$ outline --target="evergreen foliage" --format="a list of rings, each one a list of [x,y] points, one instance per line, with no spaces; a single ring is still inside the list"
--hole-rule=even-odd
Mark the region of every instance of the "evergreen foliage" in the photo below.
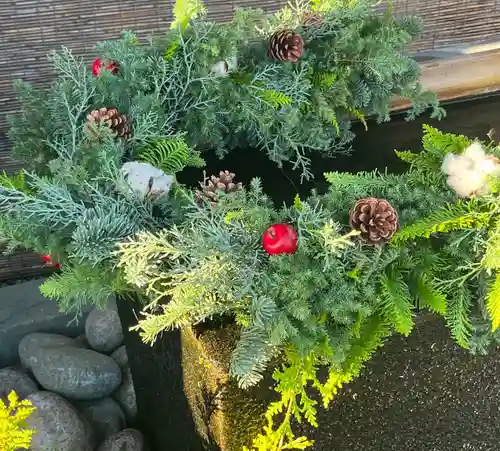
[[[181,132],[189,147],[198,151],[213,149],[221,155],[236,147],[252,146],[260,148],[279,164],[289,160],[302,170],[303,176],[310,177],[308,153],[312,151],[331,153],[344,147],[354,137],[349,126],[353,119],[366,123],[366,118],[374,117],[379,121],[389,120],[389,103],[394,94],[410,98],[413,104],[409,120],[431,106],[433,117],[442,117],[444,113],[433,94],[423,91],[418,81],[420,73],[418,64],[403,53],[405,46],[420,34],[421,25],[416,18],[401,19],[376,13],[372,0],[311,2],[300,0],[272,15],[261,10],[237,9],[232,22],[217,25],[206,18],[206,10],[200,0],[178,0],[174,6],[174,19],[169,30],[142,43],[132,31],[124,32],[121,39],[98,43],[96,49],[100,56],[119,63],[117,75],[105,70],[96,79],[92,76],[85,62],[74,57],[68,49],[52,53],[50,58],[58,77],[49,90],[39,91],[20,81],[16,86],[23,104],[21,114],[12,120],[11,136],[14,146],[14,155],[40,171],[63,149],[73,156],[89,150],[80,142],[83,134],[81,125],[90,109],[113,105],[133,123],[133,136],[128,144],[114,143],[115,160],[128,155],[150,138],[155,141],[174,138]],[[276,31],[285,28],[292,29],[304,38],[305,51],[297,64],[272,61],[267,54],[269,37]],[[322,16],[322,22],[311,26],[303,26],[304,17],[310,13]],[[227,64],[228,73],[220,73],[215,69],[218,64]]]
[[[58,301],[60,309],[78,314],[90,304],[102,305],[110,295],[136,290],[149,300],[136,330],[151,344],[162,331],[194,325],[220,316],[233,318],[242,330],[232,356],[230,372],[243,389],[258,383],[275,360],[283,363],[273,374],[281,399],[269,407],[264,430],[249,446],[257,451],[307,448],[311,443],[306,437],[294,437],[293,422],[303,420],[317,426],[317,401],[307,389],[313,387],[326,407],[343,384],[358,376],[364,364],[392,333],[410,334],[417,309],[426,308],[444,317],[458,344],[481,353],[497,338],[500,322],[498,180],[492,179],[485,196],[459,201],[440,169],[446,154],[462,152],[472,141],[425,127],[422,153],[398,152],[399,157],[410,164],[407,172],[397,175],[383,173],[325,173],[330,189],[276,209],[257,177],[244,189],[218,195],[216,205],[196,199],[193,191],[176,183],[165,196],[137,196],[122,168],[125,163],[139,162],[173,176],[187,166],[202,167],[202,152],[212,148],[222,156],[232,148],[248,145],[259,147],[279,164],[289,160],[308,178],[309,151],[335,152],[351,140],[350,120],[388,120],[389,102],[394,93],[413,100],[409,120],[431,105],[435,117],[443,114],[432,94],[421,91],[418,64],[401,51],[420,31],[418,20],[376,15],[371,1],[314,0],[287,7],[272,16],[258,10],[238,10],[230,23],[216,24],[206,20],[204,6],[197,0],[179,0],[174,7],[174,20],[169,31],[142,44],[133,32],[124,32],[121,39],[98,44],[99,56],[118,62],[118,74],[105,70],[94,78],[87,64],[65,49],[50,55],[57,77],[49,89],[40,91],[22,82],[16,84],[22,103],[21,113],[10,119],[14,156],[26,163],[27,170],[13,176],[0,175],[0,236],[9,251],[21,245],[51,256],[62,268],[42,285],[43,294]],[[401,228],[387,247],[364,246],[348,225],[349,211],[361,197],[384,197],[397,211]],[[306,50],[297,64],[272,61],[267,55],[269,36],[286,27],[302,35]],[[274,223],[292,223],[298,234],[299,247],[293,255],[266,255],[261,244],[262,233]],[[132,123],[132,135],[125,140],[101,123],[91,130],[85,126],[88,112],[112,105]],[[309,13],[321,15],[321,23],[304,27],[302,20]],[[327,367],[327,380],[320,380],[318,370]],[[487,151],[498,156],[500,152],[490,143]],[[154,176],[140,181],[151,188]],[[226,62],[228,73],[215,70]]]
[[[233,317],[242,330],[232,356],[230,373],[245,388],[258,383],[269,366],[278,359],[285,363],[273,373],[280,399],[269,406],[263,432],[251,444],[253,450],[303,449],[311,445],[309,439],[293,435],[293,421],[298,420],[317,426],[317,398],[311,398],[309,387],[317,390],[326,407],[339,389],[358,375],[364,363],[391,333],[411,334],[417,309],[425,308],[444,317],[457,344],[474,352],[484,352],[491,342],[498,340],[499,312],[498,253],[498,194],[494,189],[468,200],[458,199],[440,172],[442,161],[449,152],[461,153],[470,141],[426,126],[421,154],[398,153],[411,165],[405,173],[397,175],[383,173],[325,174],[331,188],[324,194],[313,193],[307,200],[296,197],[291,205],[276,209],[265,194],[260,179],[255,179],[244,190],[220,197],[216,205],[196,202],[190,190],[184,190],[184,218],[179,223],[158,232],[141,233],[119,244],[120,264],[127,282],[145,291],[150,299],[136,328],[146,342],[152,343],[162,331],[204,322],[218,316]],[[349,211],[359,198],[382,197],[397,210],[401,227],[388,246],[381,247],[365,246],[357,238],[357,233],[347,228]],[[292,223],[299,236],[298,250],[292,255],[266,255],[261,246],[261,234],[272,223]],[[329,369],[328,379],[320,381],[317,370],[326,365]]]
[[[34,412],[35,408],[29,400],[20,400],[15,391],[11,391],[8,395],[6,400],[0,399],[0,449],[3,451],[14,451],[24,449],[30,449],[33,435],[37,431],[27,428],[25,420]]]
[[[334,153],[353,138],[349,129],[352,118],[365,122],[371,116],[386,121],[389,102],[394,94],[410,97],[415,105],[410,117],[429,105],[436,117],[443,114],[433,94],[421,92],[418,81],[419,69],[416,62],[402,53],[405,45],[418,35],[420,28],[418,19],[396,19],[389,13],[379,16],[370,1],[300,0],[272,15],[260,10],[237,10],[231,23],[219,24],[208,21],[203,3],[198,0],[178,0],[173,7],[174,19],[169,30],[142,43],[132,31],[124,31],[121,38],[97,44],[96,51],[100,57],[117,63],[117,73],[103,69],[97,77],[92,75],[89,62],[76,57],[65,47],[49,56],[56,78],[48,89],[38,89],[19,80],[15,86],[21,101],[21,112],[9,118],[14,157],[24,163],[26,171],[10,177],[0,176],[0,236],[7,253],[20,246],[50,255],[69,271],[47,284],[45,292],[59,301],[62,308],[80,311],[84,293],[97,297],[90,302],[102,303],[102,295],[115,286],[114,278],[107,283],[104,276],[114,272],[117,257],[112,253],[116,243],[140,231],[151,231],[169,225],[182,217],[180,205],[186,199],[175,196],[142,200],[132,194],[120,169],[125,162],[141,161],[172,175],[187,166],[203,167],[202,152],[211,149],[223,155],[230,149],[249,145],[261,148],[279,164],[289,159],[307,177],[311,176],[308,166],[310,150]],[[272,61],[267,54],[269,37],[282,28],[292,29],[303,37],[306,50],[297,64]],[[87,114],[102,107],[115,108],[126,117],[132,131],[128,139],[118,138],[111,129],[98,122],[86,127]],[[322,18],[316,25],[304,26],[303,21],[309,13]],[[216,70],[222,63],[228,68],[227,74]],[[75,285],[61,283],[71,276]]]

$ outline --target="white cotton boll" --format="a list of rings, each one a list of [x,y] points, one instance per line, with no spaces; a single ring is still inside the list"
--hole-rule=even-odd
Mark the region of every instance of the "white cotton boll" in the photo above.
[[[121,171],[125,178],[130,189],[138,195],[140,199],[148,198],[157,199],[169,192],[174,181],[174,176],[166,174],[161,170],[147,163],[134,161],[123,164]]]
[[[481,189],[485,184],[486,178],[483,174],[471,171],[467,171],[452,175],[448,177],[447,182],[448,186],[455,191],[458,196],[466,198],[471,196]]]
[[[235,56],[231,56],[233,57],[228,58],[226,62],[227,62],[229,72],[236,70],[238,65],[237,62],[237,57]]]
[[[450,153],[445,156],[441,168],[442,172],[448,175],[458,174],[459,173],[470,170],[473,166],[473,162],[468,158],[460,155],[456,155],[452,153]]]
[[[228,65],[226,61],[219,61],[213,65],[211,71],[217,76],[223,76],[227,75],[229,69]]]
[[[474,171],[477,172],[487,175],[498,173],[500,166],[494,159],[490,158],[486,158],[482,160],[477,162],[476,163],[474,167]]]
[[[468,147],[467,147],[463,153],[463,155],[470,159],[471,160],[476,163],[480,161],[485,159],[486,155],[486,153],[484,149],[480,143],[479,142],[475,142]]]
[[[226,60],[222,60],[214,64],[211,69],[212,73],[219,77],[224,76],[225,76],[230,72],[236,70],[237,66],[237,60],[236,56],[232,56],[234,57],[231,57]]]

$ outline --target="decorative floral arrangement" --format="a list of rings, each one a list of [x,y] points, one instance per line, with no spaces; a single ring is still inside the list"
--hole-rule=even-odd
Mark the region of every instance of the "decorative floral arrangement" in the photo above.
[[[284,365],[273,372],[281,399],[269,407],[266,427],[250,446],[257,450],[305,449],[311,441],[293,434],[292,418],[303,418],[316,426],[317,403],[305,389],[311,384],[327,406],[340,386],[358,375],[364,363],[392,332],[411,333],[416,306],[443,314],[457,343],[481,353],[496,336],[491,330],[500,325],[497,219],[497,148],[426,128],[422,154],[398,153],[412,167],[403,175],[326,173],[330,190],[276,209],[257,178],[244,187],[229,170],[206,178],[194,189],[179,185],[175,175],[187,166],[203,168],[202,152],[213,150],[222,156],[233,147],[258,146],[280,165],[288,161],[310,178],[308,151],[333,153],[351,141],[350,122],[371,117],[388,121],[390,100],[395,93],[412,99],[409,120],[430,106],[434,117],[444,114],[433,94],[423,91],[418,81],[419,65],[400,51],[419,33],[419,21],[376,14],[370,1],[312,0],[270,15],[258,10],[240,10],[231,23],[218,25],[205,20],[203,7],[199,1],[177,1],[171,31],[142,45],[130,31],[120,40],[98,44],[99,59],[91,64],[75,58],[67,48],[50,56],[59,77],[46,92],[18,82],[23,109],[10,121],[14,156],[26,163],[26,170],[12,177],[0,176],[0,237],[10,250],[20,246],[38,251],[46,264],[60,270],[41,286],[43,294],[58,301],[61,310],[79,313],[88,303],[103,304],[109,296],[139,291],[150,300],[137,327],[144,340],[151,343],[162,330],[190,326],[217,316],[230,317],[242,331],[232,355],[230,372],[243,388],[257,384],[278,358]],[[320,382],[316,370],[329,367],[329,379]],[[472,175],[472,181],[465,187],[460,181]]]
[[[260,10],[238,10],[230,23],[218,24],[207,21],[205,8],[199,0],[179,0],[174,7],[174,18],[169,31],[142,44],[132,32],[124,32],[122,39],[97,44],[98,58],[91,63],[76,58],[65,48],[49,56],[57,75],[52,87],[41,91],[21,82],[16,83],[22,105],[21,113],[10,118],[13,156],[25,164],[25,170],[16,176],[0,178],[0,240],[10,250],[19,247],[33,249],[44,256],[45,265],[60,270],[41,286],[43,294],[58,301],[61,310],[79,313],[86,303],[102,304],[110,294],[121,294],[128,289],[120,273],[116,271],[116,244],[140,231],[155,231],[179,221],[185,199],[178,197],[175,174],[187,166],[203,167],[202,151],[213,150],[222,156],[233,147],[253,146],[263,149],[278,164],[288,161],[310,178],[308,151],[333,153],[351,141],[350,121],[374,117],[388,121],[389,104],[394,93],[412,99],[413,107],[408,113],[409,120],[431,106],[434,117],[444,115],[433,93],[424,92],[419,83],[419,65],[400,51],[419,33],[420,24],[416,18],[401,19],[376,13],[371,1],[304,0],[270,15]],[[230,193],[241,185],[231,183],[231,174],[220,174],[217,180],[206,180],[197,196],[214,196],[222,182]]]
[[[269,407],[266,429],[251,445],[257,450],[305,449],[311,443],[304,437],[296,438],[291,429],[292,418],[302,418],[316,426],[317,402],[305,391],[309,384],[318,390],[326,407],[340,387],[358,375],[364,363],[388,336],[396,332],[407,335],[413,330],[415,309],[428,309],[444,317],[457,344],[474,352],[485,353],[489,343],[500,338],[497,330],[500,324],[500,231],[499,227],[500,183],[498,168],[499,147],[440,132],[425,126],[422,153],[398,152],[399,157],[410,164],[408,171],[399,175],[380,173],[325,173],[330,189],[326,194],[313,193],[310,198],[302,200],[297,197],[292,205],[276,210],[257,179],[237,191],[227,192],[222,184],[215,203],[210,198],[201,203],[189,189],[185,191],[184,221],[156,233],[142,232],[120,244],[120,263],[128,282],[146,292],[150,300],[136,329],[146,342],[153,343],[161,331],[198,324],[219,316],[232,318],[241,328],[241,334],[232,355],[230,373],[245,388],[258,383],[276,357],[284,360],[283,368],[273,371],[282,399]],[[458,170],[481,171],[481,184],[465,190],[449,180]],[[330,367],[327,381],[319,381],[316,371],[325,366]],[[474,155],[474,164],[467,161]]]

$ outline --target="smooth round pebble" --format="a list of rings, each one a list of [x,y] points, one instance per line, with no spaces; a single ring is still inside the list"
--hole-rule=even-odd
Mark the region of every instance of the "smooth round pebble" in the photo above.
[[[95,350],[104,353],[110,353],[123,343],[124,335],[115,300],[114,299],[108,303],[106,309],[95,309],[91,311],[86,321],[85,326],[86,339],[91,347]]]
[[[128,428],[123,430],[117,434],[108,438],[96,451],[145,451],[146,447],[144,438],[140,431],[133,429]]]
[[[125,416],[119,404],[113,399],[109,397],[95,401],[78,402],[74,405],[87,420],[94,429],[98,442],[100,443],[109,437],[123,430],[126,426],[126,421]]]
[[[122,370],[128,366],[128,357],[125,344],[119,347],[111,354],[111,356]]]
[[[49,347],[72,346],[78,348],[85,348],[85,346],[82,342],[72,338],[57,334],[41,333],[34,333],[25,336],[20,342],[18,347],[19,355],[23,367],[31,370],[33,365],[37,364],[37,363],[41,348]]]
[[[18,369],[6,367],[6,368],[0,369],[0,399],[5,400],[10,392],[14,390],[19,397],[19,398],[23,399],[30,395],[39,391],[37,384],[25,373]]]
[[[113,395],[113,396],[122,408],[129,423],[133,422],[137,415],[137,408],[136,395],[135,391],[131,371],[127,365],[122,371],[122,383]]]
[[[93,441],[93,434],[91,429],[81,418],[79,414],[76,410],[70,403],[60,396],[54,393],[41,391],[27,397],[37,409],[27,418],[26,423],[27,427],[35,430],[30,450],[35,451],[93,451],[95,443]]]
[[[108,396],[118,388],[123,380],[121,370],[114,360],[107,356],[92,350],[73,347],[59,346],[61,347],[43,347],[35,351],[36,355],[36,364],[32,365],[32,371],[36,379],[44,388],[74,400],[95,400]]]

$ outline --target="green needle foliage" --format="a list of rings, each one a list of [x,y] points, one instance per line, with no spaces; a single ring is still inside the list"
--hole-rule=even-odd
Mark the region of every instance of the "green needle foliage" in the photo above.
[[[133,145],[144,145],[146,140],[171,138],[181,134],[190,148],[200,152],[212,150],[222,156],[232,149],[250,146],[260,148],[279,164],[289,160],[306,177],[310,177],[309,152],[334,153],[345,148],[353,137],[350,127],[352,120],[361,120],[366,126],[366,118],[372,117],[379,121],[389,120],[389,104],[395,94],[412,100],[413,108],[407,113],[410,120],[430,107],[432,117],[442,117],[444,113],[433,94],[423,91],[419,83],[420,69],[416,61],[404,54],[405,47],[419,36],[421,27],[418,18],[396,18],[389,12],[380,16],[371,0],[324,0],[319,2],[299,0],[274,14],[268,14],[258,9],[238,9],[230,23],[217,24],[208,20],[202,2],[198,0],[178,0],[174,6],[174,19],[169,30],[141,43],[133,32],[124,32],[121,39],[98,43],[96,49],[100,57],[117,62],[119,70],[116,75],[104,69],[98,78],[92,77],[87,62],[77,59],[66,49],[50,55],[58,76],[52,89],[41,92],[26,84],[18,83],[17,87],[23,104],[22,114],[13,119],[11,134],[15,155],[40,170],[63,148],[73,155],[79,146],[82,123],[90,109],[114,106],[133,123],[133,135],[130,144],[117,150],[116,159],[132,150]],[[290,28],[304,39],[304,52],[297,63],[275,61],[267,54],[272,33]],[[315,25],[303,25],[311,13],[320,19]],[[228,67],[226,74],[219,68]]]
[[[191,191],[185,190],[184,220],[158,232],[143,232],[119,244],[119,264],[127,282],[144,291],[150,299],[136,328],[145,342],[152,343],[162,331],[193,325],[219,317],[232,317],[242,330],[232,355],[230,373],[243,388],[258,384],[273,362],[283,362],[272,372],[280,399],[269,406],[263,431],[248,447],[255,451],[305,449],[312,444],[307,438],[294,436],[294,421],[305,421],[317,427],[318,398],[311,397],[311,388],[317,391],[324,406],[328,406],[340,387],[359,375],[364,363],[392,333],[409,335],[414,327],[414,319],[418,309],[426,309],[443,316],[458,344],[475,352],[485,352],[490,343],[497,340],[500,321],[498,240],[499,200],[496,179],[492,179],[488,191],[467,200],[458,198],[441,171],[441,164],[448,153],[461,154],[471,141],[425,126],[422,152],[418,154],[399,153],[410,165],[405,173],[396,176],[383,173],[325,174],[331,188],[324,194],[313,193],[307,200],[296,197],[292,205],[275,209],[257,177],[244,190],[225,195],[221,192],[216,204],[195,202]],[[385,198],[399,215],[400,229],[386,246],[366,246],[347,225],[349,212],[357,200],[368,197]],[[292,255],[267,255],[262,248],[261,235],[273,223],[292,223],[298,234],[298,250]],[[327,366],[328,379],[319,379],[318,370]],[[494,156],[499,149],[488,144],[485,151]]]

